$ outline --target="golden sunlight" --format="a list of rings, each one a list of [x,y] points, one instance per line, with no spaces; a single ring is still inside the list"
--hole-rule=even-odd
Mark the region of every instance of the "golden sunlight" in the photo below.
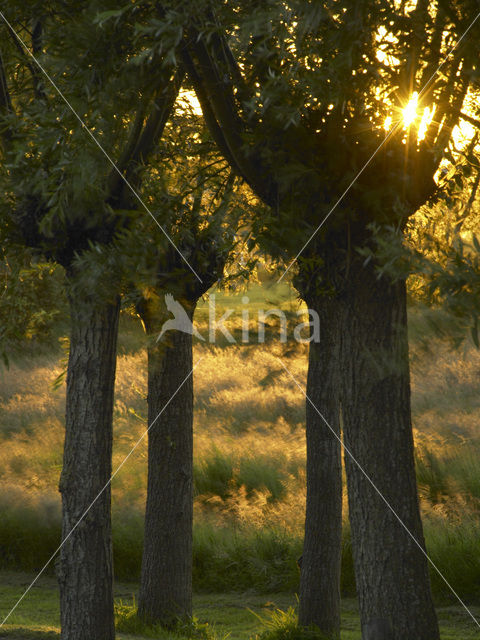
[[[425,139],[429,125],[431,124],[435,111],[435,106],[431,107],[425,107],[422,113],[418,111],[418,93],[414,92],[408,103],[404,108],[400,110],[400,122],[403,121],[404,129],[408,129],[414,122],[417,128],[417,133],[416,137],[419,142]],[[392,116],[390,115],[385,118],[383,127],[385,131],[389,132],[394,122]],[[400,124],[398,120],[396,124]]]
[[[407,129],[415,120],[418,116],[417,112],[418,100],[418,92],[414,92],[411,97],[408,103],[403,110],[403,115],[404,125]]]
[[[202,115],[202,111],[201,106],[196,95],[194,91],[185,89],[181,89],[179,93],[179,101],[183,108],[192,111],[195,115],[200,116]]]
[[[435,106],[431,107],[425,107],[418,129],[418,133],[417,137],[418,141],[422,141],[425,137],[429,126],[432,122],[435,111]]]

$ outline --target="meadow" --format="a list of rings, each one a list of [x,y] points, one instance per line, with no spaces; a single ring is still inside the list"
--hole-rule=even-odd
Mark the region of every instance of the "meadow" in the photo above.
[[[292,327],[300,307],[289,287],[266,289],[255,285],[248,293],[248,306],[239,295],[216,293],[217,316],[230,305],[237,309],[228,325],[238,343],[231,346],[222,338],[214,345],[196,341],[194,351],[195,369],[195,495],[194,566],[195,612],[201,622],[209,622],[213,635],[247,638],[262,630],[275,639],[276,629],[291,626],[294,613],[273,614],[273,622],[260,622],[249,610],[262,614],[294,606],[300,573],[296,561],[301,552],[305,497],[304,396],[280,365],[279,356],[302,385],[306,381],[307,346],[290,341],[282,345],[276,338],[278,325],[269,317],[265,344],[257,344],[256,311],[276,306],[283,308]],[[474,611],[480,612],[480,437],[477,424],[480,417],[480,353],[467,341],[457,350],[432,327],[453,322],[443,314],[411,306],[410,321],[413,403],[418,480],[428,553],[450,584]],[[40,349],[28,344],[0,373],[0,527],[1,613],[6,612],[21,588],[45,563],[58,544],[60,535],[60,501],[57,487],[62,464],[65,356],[62,336],[58,336],[58,345]],[[146,441],[142,442],[112,482],[115,574],[118,581],[118,621],[120,633],[128,633],[140,565],[146,481]],[[126,313],[121,322],[114,421],[114,470],[146,430],[146,351],[141,325]],[[6,626],[8,637],[30,637],[24,629],[59,630],[53,562],[33,595],[42,602],[37,606],[30,593]],[[432,583],[446,639],[479,637],[472,620],[461,609],[442,579],[432,570]],[[342,591],[345,597],[344,640],[358,638],[354,580],[345,497]],[[250,310],[250,344],[241,344],[241,309]],[[195,313],[200,332],[207,334],[208,306],[206,300]]]

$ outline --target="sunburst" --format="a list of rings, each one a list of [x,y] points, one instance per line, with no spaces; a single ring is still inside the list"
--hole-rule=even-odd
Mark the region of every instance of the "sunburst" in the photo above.
[[[403,109],[403,120],[405,128],[410,127],[415,121],[419,117],[417,112],[418,104],[418,92],[414,92],[406,106]]]

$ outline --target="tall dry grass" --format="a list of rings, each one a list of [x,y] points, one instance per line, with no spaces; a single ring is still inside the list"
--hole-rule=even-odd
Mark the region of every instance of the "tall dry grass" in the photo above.
[[[197,589],[295,589],[298,582],[297,556],[301,553],[305,498],[304,396],[280,365],[279,356],[302,384],[306,381],[307,349],[301,345],[282,345],[272,339],[263,344],[224,346],[195,345],[194,358],[201,361],[195,372],[195,506],[194,578]],[[453,352],[447,343],[431,334],[427,335],[420,319],[413,316],[412,347],[412,375],[414,422],[419,487],[429,553],[461,595],[468,598],[480,594],[480,546],[478,534],[480,498],[480,439],[478,431],[480,412],[480,354],[472,346]],[[40,567],[58,543],[60,527],[59,495],[57,489],[62,462],[64,387],[53,391],[53,383],[62,370],[60,359],[45,355],[17,362],[0,376],[0,567],[30,570]],[[114,420],[114,468],[120,463],[146,430],[146,356],[142,334],[129,323],[121,338],[122,350],[118,360]],[[112,483],[116,576],[131,578],[138,575],[142,548],[142,524],[146,487],[146,444],[144,440]],[[354,580],[347,523],[344,538],[343,590],[353,592]],[[447,595],[439,579],[432,573],[436,594]]]

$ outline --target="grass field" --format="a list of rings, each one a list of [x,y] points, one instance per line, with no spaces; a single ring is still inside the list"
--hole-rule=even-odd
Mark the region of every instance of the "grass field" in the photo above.
[[[195,525],[194,562],[195,612],[201,622],[214,623],[218,637],[246,638],[260,632],[262,625],[248,608],[258,613],[294,605],[299,574],[295,559],[301,554],[305,488],[304,398],[278,361],[279,355],[302,385],[306,381],[307,345],[293,343],[281,344],[274,338],[278,326],[270,319],[265,344],[257,344],[257,310],[281,305],[291,324],[297,321],[298,304],[286,285],[281,289],[263,290],[259,285],[248,291],[249,305],[242,303],[242,292],[232,298],[216,293],[217,317],[230,305],[236,308],[227,326],[239,342],[232,346],[222,339],[214,345],[196,342],[193,356],[200,361],[195,373]],[[480,431],[480,353],[468,344],[457,352],[434,333],[427,314],[416,308],[410,314],[414,422],[419,488],[429,554],[461,597],[479,613],[480,600]],[[64,384],[53,390],[54,383],[65,367],[64,354],[59,348],[37,354],[31,345],[0,373],[0,570],[0,613],[5,613],[58,544],[60,532],[60,505],[57,487],[62,463]],[[122,319],[114,419],[114,469],[146,429],[146,353],[140,326],[128,317]],[[141,445],[112,483],[115,569],[118,580],[136,580],[139,574],[146,481],[146,444]],[[9,638],[29,638],[25,629],[58,630],[58,604],[52,568],[8,622],[24,630],[14,633],[7,624]],[[472,620],[459,608],[441,579],[432,571],[432,580],[445,638],[480,638]],[[344,538],[342,589],[344,594],[344,639],[360,638],[355,610],[353,572],[347,523]],[[251,344],[241,344],[241,310],[249,307]],[[208,307],[204,302],[195,313],[198,327],[206,336]],[[118,598],[129,604],[137,586],[117,584]],[[449,324],[440,314],[435,320]]]
[[[207,625],[208,636],[213,639],[247,640],[258,636],[274,627],[281,628],[292,616],[278,614],[279,610],[285,613],[296,606],[295,595],[284,593],[256,594],[252,592],[240,593],[230,592],[221,594],[198,594],[194,596],[194,613],[198,626]],[[44,576],[37,584],[0,632],[0,636],[15,640],[45,640],[59,637],[59,621],[58,590],[55,579]],[[455,606],[444,606],[438,608],[443,640],[469,640],[480,637],[471,620]],[[33,574],[2,572],[0,576],[0,607],[3,612],[15,602],[33,578]],[[342,607],[342,640],[361,640],[360,627],[356,602],[353,598],[345,598]],[[116,585],[116,604],[118,612],[128,609],[135,600],[136,584],[121,583]],[[183,636],[166,632],[153,634],[146,631],[145,635],[136,635],[119,631],[117,637],[125,640],[136,637],[159,637],[165,640],[177,640]],[[121,628],[124,618],[118,616],[117,623]],[[480,607],[473,607],[473,612],[480,616]]]

